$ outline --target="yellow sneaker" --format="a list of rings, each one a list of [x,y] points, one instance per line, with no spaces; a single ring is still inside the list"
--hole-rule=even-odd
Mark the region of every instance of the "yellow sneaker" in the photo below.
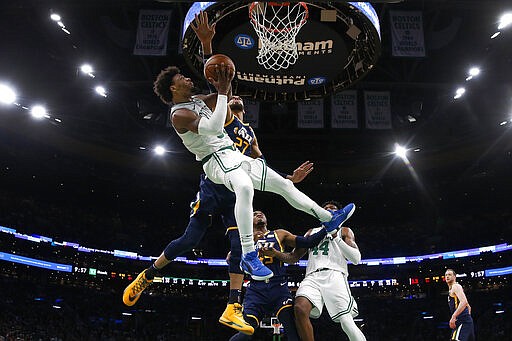
[[[242,313],[242,305],[239,303],[235,303],[231,304],[227,304],[227,306],[219,320],[220,323],[243,333],[247,335],[253,335],[255,329],[251,325],[244,320]]]
[[[147,280],[145,276],[145,270],[139,274],[135,280],[126,287],[123,293],[123,300],[124,304],[128,306],[132,306],[136,303],[139,298],[141,294],[154,280]]]

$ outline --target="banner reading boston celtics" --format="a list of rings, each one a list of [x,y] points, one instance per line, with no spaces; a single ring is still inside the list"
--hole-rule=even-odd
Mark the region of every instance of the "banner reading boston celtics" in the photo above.
[[[369,129],[391,129],[392,127],[391,121],[390,98],[390,93],[388,92],[365,91],[364,94],[365,101],[365,105],[366,127]]]
[[[318,100],[313,100],[298,102],[298,128],[324,128],[324,120],[323,99],[316,99]]]
[[[133,54],[136,55],[149,55],[162,56],[166,55],[167,50],[168,34],[171,11],[167,10],[140,10],[137,32],[136,41]]]
[[[336,93],[331,98],[331,128],[358,128],[357,90],[349,90]]]
[[[423,29],[422,12],[416,11],[390,11],[392,42],[392,56],[409,57],[425,57],[424,33]]]

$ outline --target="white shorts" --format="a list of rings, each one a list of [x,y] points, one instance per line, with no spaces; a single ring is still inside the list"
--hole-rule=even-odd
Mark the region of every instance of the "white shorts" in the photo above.
[[[248,174],[252,181],[254,189],[264,191],[265,189],[265,183],[268,169],[265,160],[258,158],[259,159],[254,159],[231,149],[225,149],[220,151],[213,153],[211,158],[203,165],[203,169],[208,178],[215,183],[219,184],[223,184],[232,191],[234,191],[228,179],[228,174],[240,169],[244,171]]]
[[[354,317],[358,315],[357,305],[351,294],[346,275],[339,271],[331,270],[325,270],[308,274],[301,283],[299,288],[296,293],[296,297],[305,297],[312,303],[313,307],[310,314],[310,318],[319,318],[322,312],[324,303],[332,320],[338,324],[341,316],[349,313]]]

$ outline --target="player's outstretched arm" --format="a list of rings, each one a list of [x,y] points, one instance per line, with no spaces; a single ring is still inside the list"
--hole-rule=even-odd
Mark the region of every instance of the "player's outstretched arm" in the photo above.
[[[294,264],[298,262],[306,253],[308,249],[295,249],[290,252],[281,252],[272,247],[265,247],[259,250],[262,256],[273,257],[285,263],[290,264]]]
[[[361,260],[361,254],[355,241],[355,236],[353,232],[350,228],[346,227],[342,227],[341,232],[341,238],[338,233],[334,239],[334,240],[340,247],[342,251],[344,256],[355,265],[359,264]]]
[[[206,57],[212,54],[213,51],[212,46],[212,41],[215,34],[215,28],[216,24],[209,24],[209,21],[207,13],[201,10],[200,13],[195,15],[195,21],[191,23],[191,27],[200,41],[202,46],[203,57]]]

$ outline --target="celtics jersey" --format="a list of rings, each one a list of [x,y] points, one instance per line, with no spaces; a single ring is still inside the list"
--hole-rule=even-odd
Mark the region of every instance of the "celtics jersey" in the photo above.
[[[233,142],[224,129],[222,133],[216,136],[210,135],[201,135],[188,131],[182,134],[177,132],[186,148],[192,153],[196,155],[196,160],[200,161],[209,155],[225,147],[232,146]],[[193,101],[175,104],[171,109],[171,117],[177,109],[188,109],[205,119],[210,119],[213,113],[209,107],[199,98],[193,97],[192,100]]]
[[[342,242],[341,239],[337,240],[339,237],[332,240],[328,234],[317,246],[309,249],[308,254],[308,262],[306,270],[306,276],[315,271],[321,269],[330,269],[338,271],[348,275],[348,270],[347,261],[338,243]],[[323,227],[312,229],[312,234],[319,232]]]

